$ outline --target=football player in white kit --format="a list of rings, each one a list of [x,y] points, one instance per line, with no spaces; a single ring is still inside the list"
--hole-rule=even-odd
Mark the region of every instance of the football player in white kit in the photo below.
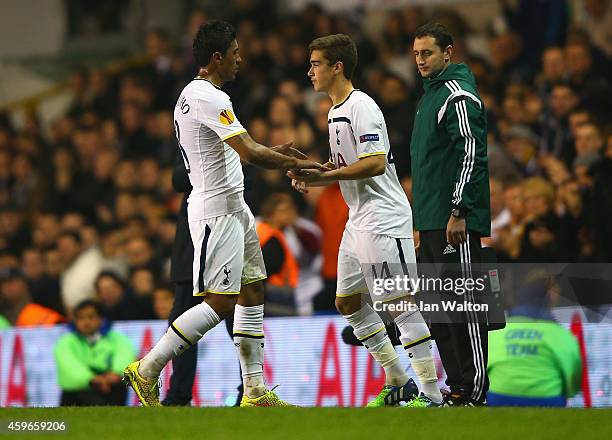
[[[442,401],[432,354],[430,333],[425,321],[414,304],[409,308],[411,290],[394,289],[381,291],[374,288],[375,280],[407,276],[417,280],[415,249],[413,240],[411,207],[397,177],[383,114],[373,99],[363,92],[354,88],[351,80],[357,61],[357,51],[354,42],[347,35],[339,34],[315,39],[309,46],[311,66],[308,75],[312,81],[314,90],[328,93],[333,104],[328,117],[331,164],[335,169],[321,172],[289,172],[294,188],[305,192],[307,187],[339,181],[342,194],[349,208],[349,217],[339,249],[336,307],[354,329],[355,335],[384,369],[386,376],[386,384],[380,393],[368,406],[394,405],[406,400],[411,407],[438,406]],[[372,296],[373,305],[399,305],[400,312],[388,310],[400,330],[400,338],[421,386],[420,391],[401,366],[396,352],[386,332],[384,323],[371,305],[361,297],[368,293]]]
[[[304,158],[302,154],[287,144],[272,149],[256,143],[248,134],[235,116],[229,96],[221,90],[223,84],[234,79],[241,62],[234,26],[226,22],[212,21],[200,27],[194,41],[194,56],[200,67],[199,75],[183,89],[174,110],[176,136],[193,189],[188,200],[188,219],[194,250],[194,295],[205,295],[205,300],[179,316],[152,350],[142,359],[129,365],[125,371],[125,379],[134,389],[143,406],[159,406],[158,377],[164,366],[174,357],[179,355],[227,316],[234,311],[233,335],[242,371],[245,393],[240,406],[288,406],[265,386],[263,376],[264,336],[263,327],[264,301],[262,280],[267,277],[255,225],[254,218],[243,197],[244,186],[241,160],[269,169],[330,169]]]

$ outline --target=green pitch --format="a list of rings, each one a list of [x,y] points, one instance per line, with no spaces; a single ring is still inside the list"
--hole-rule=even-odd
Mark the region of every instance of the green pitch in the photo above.
[[[28,409],[4,408],[0,410],[0,436],[8,438],[69,438],[93,440],[98,439],[187,439],[191,440],[230,439],[281,439],[285,440],[302,439],[365,440],[438,439],[545,439],[561,440],[565,438],[584,440],[612,438],[612,410],[556,409],[451,408],[445,409],[418,409],[396,408],[371,409],[361,408],[170,408],[107,408],[52,408]],[[67,431],[60,433],[37,433],[11,432],[6,429],[10,421],[66,421]]]

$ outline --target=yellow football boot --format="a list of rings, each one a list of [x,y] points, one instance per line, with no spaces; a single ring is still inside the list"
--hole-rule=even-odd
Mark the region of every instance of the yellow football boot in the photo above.
[[[297,406],[284,401],[278,397],[274,391],[275,387],[268,391],[260,397],[254,398],[250,398],[245,395],[243,395],[240,403],[240,407],[295,407]]]
[[[161,406],[159,399],[159,382],[158,378],[146,379],[139,374],[138,369],[140,362],[137,361],[130,364],[125,368],[123,380],[132,387],[139,399],[142,405],[146,407],[150,407]]]

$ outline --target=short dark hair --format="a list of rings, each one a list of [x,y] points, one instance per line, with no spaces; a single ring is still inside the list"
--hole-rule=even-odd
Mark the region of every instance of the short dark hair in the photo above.
[[[344,67],[344,75],[347,79],[351,80],[353,76],[358,60],[357,48],[353,40],[348,35],[342,34],[336,34],[317,38],[308,45],[309,55],[315,50],[321,50],[324,56],[332,65],[338,62],[342,62]]]
[[[61,238],[66,238],[64,237],[72,238],[76,243],[80,245],[82,243],[82,239],[80,235],[77,232],[69,230],[64,230],[59,234],[58,239]]]
[[[292,203],[293,201],[291,194],[286,192],[274,192],[267,196],[264,200],[260,208],[260,212],[261,216],[264,220],[268,220],[275,212],[277,207],[284,202]]]
[[[446,27],[439,23],[428,23],[421,26],[415,31],[414,38],[421,38],[429,36],[434,38],[437,46],[438,45],[443,51],[446,47],[454,45],[452,36]]]
[[[193,44],[193,54],[198,66],[203,67],[209,64],[211,57],[215,52],[219,52],[225,54],[231,44],[236,38],[236,30],[233,25],[225,21],[213,20],[201,25],[196,34]]]
[[[124,279],[114,272],[109,270],[104,270],[99,273],[95,279],[94,284],[96,291],[100,290],[99,289],[99,283],[101,279],[107,277],[112,279],[118,284],[119,284],[124,291],[128,289],[128,284],[124,280]]]
[[[578,93],[576,89],[571,83],[566,80],[561,80],[554,82],[551,86],[551,91],[556,88],[567,88],[573,95],[577,95]]]
[[[73,311],[73,315],[76,317],[77,313],[84,309],[88,307],[93,307],[96,312],[99,316],[103,318],[105,317],[104,312],[100,304],[90,299],[86,299],[88,300],[84,300],[77,304]]]
[[[593,115],[591,111],[586,107],[581,105],[578,105],[570,111],[570,114],[586,113],[589,117],[589,121],[593,119]]]

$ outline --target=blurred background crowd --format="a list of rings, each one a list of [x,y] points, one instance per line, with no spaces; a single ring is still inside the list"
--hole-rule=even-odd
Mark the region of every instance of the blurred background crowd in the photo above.
[[[499,15],[478,31],[456,8],[404,6],[373,15],[368,7],[335,13],[312,3],[293,13],[282,12],[275,1],[240,0],[226,4],[222,11],[206,2],[188,2],[181,36],[156,27],[143,34],[144,61],[113,71],[103,65],[72,68],[69,81],[72,103],[47,126],[33,110],[17,125],[9,112],[0,113],[0,312],[8,326],[60,322],[71,317],[71,310],[84,299],[95,299],[112,320],[167,319],[173,299],[169,262],[181,196],[173,190],[171,178],[177,152],[172,113],[179,92],[197,73],[190,47],[197,28],[208,20],[221,17],[236,25],[243,63],[237,80],[225,85],[237,115],[254,139],[268,146],[292,141],[312,158],[325,162],[328,155],[327,114],[331,104],[326,96],[313,93],[308,78],[308,43],[317,36],[346,32],[356,40],[360,56],[354,85],[374,97],[385,115],[398,175],[407,194],[411,199],[410,142],[414,111],[423,89],[412,56],[412,36],[417,26],[435,20],[448,27],[455,39],[453,62],[466,62],[474,73],[487,110],[492,218],[492,236],[486,240],[502,262],[612,262],[612,64],[612,2],[605,0],[498,1]],[[290,182],[281,172],[246,167],[246,198],[254,214],[284,231],[287,245],[281,252],[291,253],[297,264],[289,314],[309,314],[333,309],[337,252],[348,211],[337,186],[311,189],[306,196],[291,191]],[[68,1],[70,32],[94,34],[115,25],[112,12]],[[120,8],[127,1],[101,2]]]

